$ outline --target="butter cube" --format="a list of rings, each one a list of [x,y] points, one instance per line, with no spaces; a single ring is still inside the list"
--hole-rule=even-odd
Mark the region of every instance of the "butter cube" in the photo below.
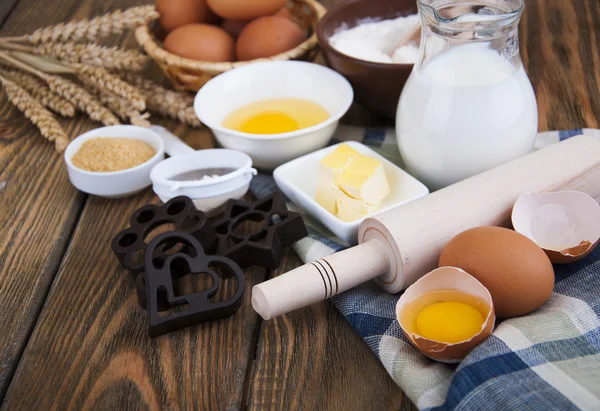
[[[362,155],[357,157],[345,168],[343,172],[338,178],[337,182],[341,190],[353,198],[360,199],[369,204],[375,204],[380,203],[383,199],[389,195],[390,191],[389,185],[386,178],[383,166],[379,160],[366,156]]]
[[[333,152],[321,160],[319,164],[318,181],[317,186],[316,201],[320,204],[332,214],[336,214],[336,208],[337,194],[334,189],[338,187],[336,181],[342,172],[355,157],[361,154],[347,145],[342,144]]]
[[[361,200],[352,198],[344,194],[345,195],[339,197],[336,203],[337,215],[340,220],[348,222],[363,218],[381,209],[381,202],[376,204],[369,204]]]
[[[316,199],[327,211],[337,216],[343,221],[352,221],[369,215],[379,210],[383,199],[390,194],[390,188],[386,178],[383,166],[379,160],[363,155],[346,144],[341,144],[336,150],[321,160],[319,166]]]

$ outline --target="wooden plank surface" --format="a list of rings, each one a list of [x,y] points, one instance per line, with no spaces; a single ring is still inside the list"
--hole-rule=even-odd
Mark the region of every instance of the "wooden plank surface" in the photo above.
[[[44,141],[35,128],[15,109],[10,105],[2,92],[0,96],[0,215],[3,220],[0,229],[0,296],[3,308],[0,312],[0,323],[5,331],[0,334],[0,398],[3,397],[46,296],[79,215],[85,197],[70,185],[60,155],[54,151],[53,144]],[[9,21],[4,24],[0,34],[22,34],[35,29],[43,21],[61,21],[70,16],[68,9],[57,7],[34,12],[33,2],[22,2],[13,10],[14,1],[2,1],[0,7],[0,22],[10,14]],[[92,124],[88,122],[63,122],[69,135],[77,135]]]
[[[18,1],[19,0],[3,0],[0,4],[0,28],[4,22],[7,18],[8,16],[16,5]]]
[[[250,307],[248,291],[242,310],[229,320],[203,325],[152,340],[146,337],[145,313],[137,308],[132,281],[119,267],[109,249],[110,238],[126,225],[127,216],[138,206],[156,200],[149,189],[139,196],[123,200],[88,199],[71,188],[59,156],[2,97],[0,109],[0,216],[11,216],[0,228],[0,236],[8,241],[0,242],[0,300],[5,305],[0,320],[7,332],[0,333],[0,399],[12,379],[3,403],[3,409],[162,409],[361,409],[408,408],[413,407],[350,326],[328,302],[263,323]],[[522,54],[538,96],[541,130],[600,126],[600,55],[600,6],[596,0],[529,0],[521,29]],[[146,1],[58,0],[43,2],[20,0],[2,29],[2,34],[24,34],[42,25],[100,13]],[[190,132],[172,122],[163,122],[198,149],[214,144],[207,131]],[[357,106],[345,117],[344,123],[375,126],[389,123]],[[73,136],[94,125],[86,121],[64,122]],[[298,258],[289,251],[279,273],[300,265]],[[247,274],[247,289],[266,276],[260,269]],[[327,6],[341,0],[328,0]]]
[[[373,353],[330,302],[324,302],[262,323],[248,401],[248,408],[258,410],[395,410],[414,409],[413,404],[398,388],[381,365],[376,361]],[[290,255],[279,272],[286,272],[303,263],[296,255]]]
[[[228,409],[242,408],[248,394],[247,367],[253,363],[259,320],[251,308],[248,293],[242,310],[232,319],[197,327],[153,340],[146,338],[145,314],[136,307],[133,283],[118,266],[108,247],[111,238],[125,223],[128,214],[154,197],[147,191],[144,195],[125,200],[113,201],[89,198],[85,205],[71,243],[19,368],[4,402],[4,407],[25,409],[40,408],[87,408],[102,409],[120,407],[163,408]],[[388,395],[382,397],[387,401],[389,397],[403,398],[400,390],[394,385],[368,349],[341,316],[329,306],[329,315],[336,324],[330,339],[334,345],[336,340],[346,341],[339,350],[341,362],[346,350],[351,357],[357,352],[349,341],[357,342],[363,360],[358,365],[368,364],[387,380]],[[63,1],[55,7],[73,10],[79,17],[97,12],[97,2]],[[198,149],[213,144],[205,131],[187,136],[184,127],[177,132]],[[356,106],[356,122],[366,119],[368,124],[377,126],[377,117]],[[264,273],[254,270],[248,274],[247,289],[264,278]],[[331,361],[315,360],[315,368],[326,369]],[[354,386],[364,385],[357,372]],[[328,396],[328,390],[322,390],[322,395]],[[339,387],[332,386],[331,390],[340,391]]]
[[[520,40],[522,57],[536,93],[539,110],[539,131],[585,128],[600,128],[600,2],[596,0],[525,0],[526,6],[520,29]]]
[[[109,246],[111,238],[127,225],[128,218],[140,205],[158,201],[149,189],[142,195],[122,200],[105,200],[93,197],[87,202],[70,246],[24,357],[5,400],[6,408],[23,409],[177,409],[240,409],[246,369],[253,352],[256,314],[252,310],[248,293],[240,311],[233,317],[154,339],[147,338],[146,313],[137,306],[133,280],[118,265]],[[246,288],[265,278],[260,270],[248,271]]]

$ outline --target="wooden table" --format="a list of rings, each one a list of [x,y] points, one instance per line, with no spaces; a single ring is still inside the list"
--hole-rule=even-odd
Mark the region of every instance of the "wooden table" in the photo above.
[[[62,159],[6,99],[3,93],[0,102],[0,303],[0,395],[4,409],[160,409],[332,409],[349,410],[414,408],[371,352],[328,301],[265,323],[252,310],[248,291],[242,308],[234,317],[154,339],[146,337],[146,315],[137,307],[133,281],[118,265],[108,246],[112,236],[126,225],[128,216],[139,206],[156,200],[151,190],[125,200],[107,200],[81,194],[70,185]],[[526,0],[527,10],[521,26],[522,54],[538,96],[541,130],[600,127],[600,3],[596,0]],[[26,34],[43,25],[89,16],[138,4],[143,0],[102,1],[98,0],[1,0],[0,23],[2,35]],[[197,149],[210,147],[214,144],[209,132],[201,130],[192,131],[171,121],[156,120],[183,137]],[[247,290],[262,280],[300,265],[299,259],[289,251],[281,268],[272,274],[254,268],[247,273]],[[356,105],[344,119],[345,123],[372,126],[390,124]],[[62,122],[71,137],[97,126],[86,119]]]

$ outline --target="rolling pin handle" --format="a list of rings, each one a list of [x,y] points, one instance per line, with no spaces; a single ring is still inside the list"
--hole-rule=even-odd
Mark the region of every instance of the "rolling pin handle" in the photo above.
[[[255,310],[263,319],[267,320],[297,309],[322,301],[367,281],[385,274],[390,270],[390,260],[385,247],[379,240],[371,240],[357,246],[308,263],[300,267],[253,287],[252,292],[252,305]]]

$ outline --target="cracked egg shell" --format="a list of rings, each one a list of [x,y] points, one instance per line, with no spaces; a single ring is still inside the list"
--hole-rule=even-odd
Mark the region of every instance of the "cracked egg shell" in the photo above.
[[[434,360],[446,363],[457,363],[464,359],[469,352],[491,335],[495,324],[495,316],[491,294],[476,278],[459,268],[447,266],[433,270],[421,278],[407,289],[400,298],[396,306],[396,315],[401,328],[408,339],[421,353]],[[468,340],[451,343],[436,341],[424,337],[419,334],[416,323],[417,317],[424,308],[434,303],[443,301],[457,301],[466,303],[478,309],[484,319],[480,331]]]
[[[532,240],[544,250],[553,263],[562,264],[578,261],[591,253],[598,243],[600,238],[600,205],[591,197],[583,192],[573,191],[562,191],[547,193],[529,193],[521,195],[513,207],[512,216],[512,223],[514,229]]]

